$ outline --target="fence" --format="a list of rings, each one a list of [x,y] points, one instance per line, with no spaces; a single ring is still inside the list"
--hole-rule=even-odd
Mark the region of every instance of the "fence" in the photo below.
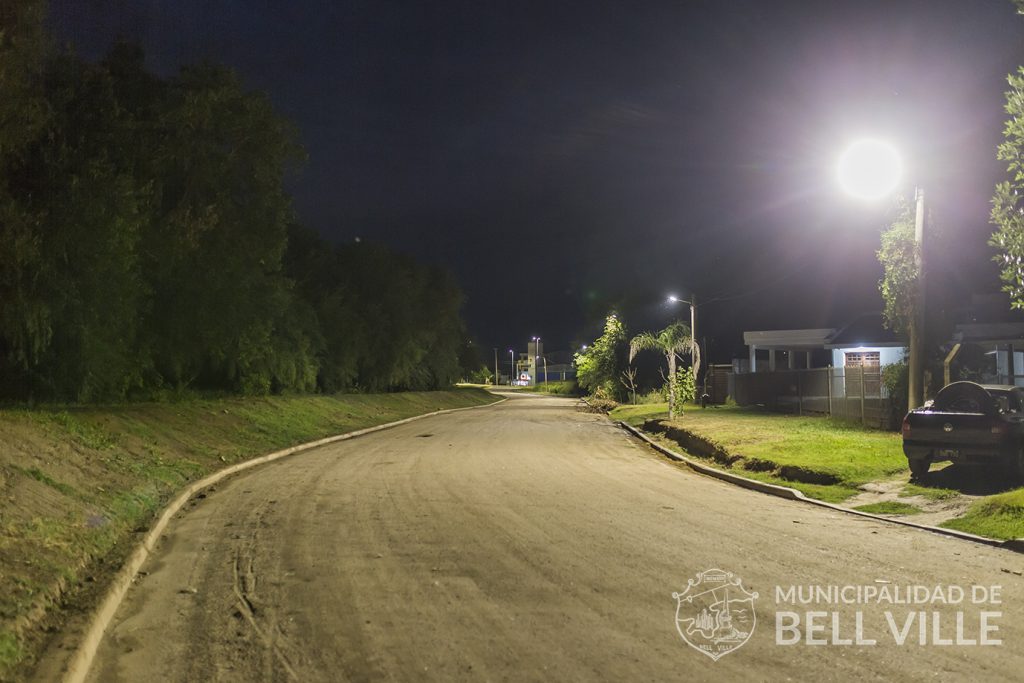
[[[824,368],[733,374],[734,398],[739,405],[763,405],[770,409],[804,415],[828,415],[858,421],[865,425],[885,429],[893,428],[895,419],[891,400],[882,382],[880,367]]]

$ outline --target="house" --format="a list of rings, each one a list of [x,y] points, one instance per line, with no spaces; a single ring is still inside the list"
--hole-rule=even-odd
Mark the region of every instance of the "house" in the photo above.
[[[802,414],[809,413],[835,415],[861,420],[865,424],[890,426],[893,412],[889,395],[882,381],[882,367],[903,360],[906,354],[904,343],[891,331],[884,327],[880,313],[859,316],[841,328],[822,328],[744,332],[744,341],[749,350],[747,362],[734,362],[735,372],[731,375],[730,393],[740,405],[757,404]],[[747,365],[746,372],[742,372],[741,365]]]
[[[906,356],[906,343],[891,330],[885,327],[881,313],[861,315],[833,334],[824,347],[832,351],[832,367],[871,367],[878,368],[904,360]]]
[[[949,375],[949,366],[955,360],[959,360],[962,370],[962,379],[974,379],[984,383],[1024,385],[1024,314],[1019,310],[1013,309],[1008,295],[1000,294],[976,294],[972,296],[970,307],[961,312],[959,323],[955,325],[950,352],[946,359],[946,371]]]
[[[744,332],[744,342],[749,348],[748,372],[772,372],[785,369],[805,369],[827,367],[855,367],[878,368],[901,361],[905,356],[905,343],[892,332],[884,327],[881,314],[876,313],[859,316],[842,328],[824,328]]]
[[[1024,322],[999,322],[997,323],[968,323],[956,325],[953,337],[954,346],[947,358],[947,367],[959,354],[963,345],[972,345],[980,348],[982,352],[990,361],[978,369],[976,379],[984,383],[1024,385]]]

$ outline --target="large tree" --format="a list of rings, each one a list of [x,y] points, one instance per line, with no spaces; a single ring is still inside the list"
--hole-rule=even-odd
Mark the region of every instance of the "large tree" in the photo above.
[[[43,29],[44,7],[39,0],[6,0],[0,4],[0,382],[5,393],[28,393],[28,370],[48,347],[52,336],[52,312],[35,291],[43,255],[39,241],[40,217],[27,206],[17,182],[20,178],[19,168],[24,165],[32,144],[39,137],[49,118],[43,85],[46,51],[46,42]]]
[[[297,382],[297,389],[312,389],[310,368],[296,369],[295,342],[304,347],[309,341],[290,339],[291,286],[282,273],[282,259],[287,243],[287,227],[292,219],[291,201],[284,188],[285,171],[302,157],[292,127],[275,113],[265,95],[246,92],[233,72],[213,64],[189,67],[167,84],[158,112],[154,115],[149,145],[154,163],[149,175],[155,192],[154,213],[143,243],[144,267],[152,283],[154,315],[148,319],[147,329],[156,367],[165,380],[177,385],[228,386],[246,391],[262,392],[287,379]]]
[[[621,369],[620,357],[627,338],[625,326],[614,312],[605,319],[603,334],[586,349],[574,355],[574,363],[577,373],[577,381],[581,387],[594,394],[605,393],[609,399],[617,394],[619,385],[618,379]]]
[[[915,217],[913,209],[904,201],[900,200],[896,219],[881,236],[881,246],[876,256],[883,268],[883,276],[879,282],[879,288],[884,304],[884,320],[886,327],[901,335],[905,335],[915,319],[914,315],[918,305],[917,288],[920,272],[919,246],[915,239]]]
[[[1006,111],[1010,116],[1004,130],[1005,141],[998,147],[997,158],[1008,163],[1009,179],[996,185],[991,218],[997,229],[989,242],[1001,252],[994,258],[1001,266],[1000,276],[1004,284],[1003,288],[1010,296],[1013,307],[1024,308],[1024,206],[1021,202],[1021,196],[1024,191],[1024,66],[1017,73],[1008,75],[1010,89],[1006,93]]]

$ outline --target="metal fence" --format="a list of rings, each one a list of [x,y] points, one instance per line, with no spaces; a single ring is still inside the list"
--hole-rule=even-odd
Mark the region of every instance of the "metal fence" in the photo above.
[[[858,421],[865,425],[890,430],[895,422],[891,399],[882,382],[880,367],[868,367],[820,368],[801,370],[786,370],[771,372],[739,373],[732,375],[734,398],[739,405],[762,405],[770,409],[802,415],[827,415]]]

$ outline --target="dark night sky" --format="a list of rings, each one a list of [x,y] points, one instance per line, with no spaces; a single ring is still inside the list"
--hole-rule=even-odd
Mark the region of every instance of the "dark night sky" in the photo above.
[[[879,308],[878,231],[892,218],[892,204],[866,205],[840,195],[832,167],[845,141],[867,133],[900,145],[909,165],[906,192],[925,187],[938,231],[929,276],[955,293],[997,288],[989,247],[988,201],[1004,170],[994,153],[1002,132],[1005,75],[1024,62],[1024,23],[1008,0],[700,0],[672,2],[365,2],[182,0],[50,0],[55,34],[89,59],[99,57],[117,35],[142,43],[152,69],[169,76],[182,64],[207,58],[233,66],[251,88],[267,91],[281,112],[298,125],[310,159],[292,188],[300,219],[338,242],[359,238],[379,241],[454,269],[468,296],[466,319],[483,346],[522,347],[531,335],[542,334],[550,351],[590,338],[610,305],[620,305],[632,330],[666,324],[672,312],[657,303],[668,293],[695,293],[709,303],[699,310],[715,361],[729,356],[741,330],[836,325],[853,313]]]

